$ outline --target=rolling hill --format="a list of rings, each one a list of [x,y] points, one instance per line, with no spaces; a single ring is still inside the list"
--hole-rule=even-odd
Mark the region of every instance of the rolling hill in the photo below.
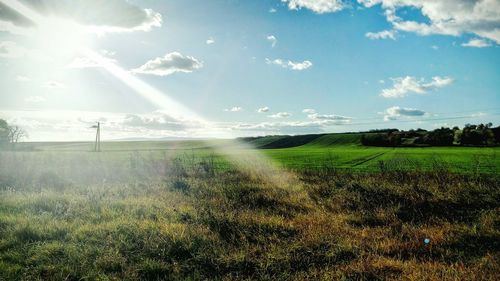
[[[275,136],[267,136],[251,138],[244,138],[243,140],[260,149],[269,149],[288,148],[302,146],[309,146],[326,147],[339,145],[346,146],[346,145],[355,146],[361,144],[361,133],[333,133],[331,134],[319,134],[301,135],[291,136],[287,135]]]

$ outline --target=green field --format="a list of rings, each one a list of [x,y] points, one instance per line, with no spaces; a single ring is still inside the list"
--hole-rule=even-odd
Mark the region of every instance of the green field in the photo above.
[[[274,136],[259,138],[247,142],[253,147],[257,148],[260,153],[267,156],[273,161],[290,169],[296,170],[319,169],[329,166],[344,170],[363,172],[377,172],[381,169],[426,170],[444,169],[459,173],[476,174],[500,174],[500,147],[399,147],[395,148],[381,147],[369,147],[360,145],[360,134],[327,134],[329,135],[287,136]],[[165,141],[127,142],[106,142],[102,144],[103,153],[111,154],[113,158],[120,158],[132,151],[150,154],[154,157],[165,154],[172,156],[186,157],[193,154],[197,157],[215,157],[217,163],[222,170],[228,167],[227,163],[214,151],[213,147],[231,147],[231,142],[226,140],[218,140],[208,143],[201,141]],[[93,143],[30,143],[24,145],[23,149],[31,149],[35,151],[54,152],[87,152],[93,150]],[[243,151],[236,150],[231,153],[238,155],[245,155]]]
[[[0,151],[0,280],[498,280],[500,257],[500,187],[498,148],[441,147],[411,148],[362,147],[356,134],[331,135],[259,138],[247,142],[261,149],[251,149],[226,141],[103,142],[101,153],[92,152],[92,143],[20,143],[15,151]]]

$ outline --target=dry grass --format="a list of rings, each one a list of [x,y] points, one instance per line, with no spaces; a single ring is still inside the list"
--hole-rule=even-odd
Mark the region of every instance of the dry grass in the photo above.
[[[231,170],[219,171],[207,166],[207,161],[182,161],[156,155],[133,154],[120,160],[104,156],[76,154],[53,155],[24,153],[1,155],[0,170],[0,280],[198,280],[202,279],[231,280],[498,280],[500,276],[500,179],[490,177],[470,177],[451,173],[391,171],[367,174],[339,172],[332,168],[299,173],[295,186],[275,186],[253,175]],[[427,246],[423,241],[427,238],[431,240]]]

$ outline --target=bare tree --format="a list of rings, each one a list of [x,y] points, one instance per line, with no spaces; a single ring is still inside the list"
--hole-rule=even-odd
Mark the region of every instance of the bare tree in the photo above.
[[[9,126],[9,135],[8,133],[9,142],[14,144],[17,143],[24,138],[28,137],[28,135],[26,131],[22,128],[16,125],[12,126]]]

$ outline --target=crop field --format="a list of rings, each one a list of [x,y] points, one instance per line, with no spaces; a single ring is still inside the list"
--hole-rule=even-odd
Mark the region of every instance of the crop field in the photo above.
[[[139,142],[104,142],[101,153],[92,152],[92,143],[20,143],[17,151],[0,152],[0,280],[498,280],[500,276],[500,187],[498,148],[447,147],[397,148],[362,147],[355,135],[326,135],[297,138],[275,137],[255,139],[247,142],[261,149],[238,149],[229,141],[214,141],[209,144],[201,141]],[[261,169],[247,169],[233,165],[231,158],[244,159],[256,153],[262,154],[263,161],[276,164],[284,172],[267,174]]]
[[[500,147],[369,147],[360,145],[359,134],[331,134],[290,137],[281,136],[260,138],[249,142],[251,148],[258,148],[260,153],[267,156],[270,160],[289,169],[301,171],[313,169],[320,169],[327,166],[352,172],[375,172],[386,169],[411,170],[432,170],[438,168],[464,174],[500,174]],[[190,141],[162,141],[124,142],[107,142],[102,145],[103,153],[108,153],[106,158],[127,158],[129,154],[133,152],[155,158],[168,156],[184,158],[195,157],[202,158],[211,157],[215,162],[216,168],[223,169],[230,168],[224,158],[219,155],[214,148],[232,147],[232,142],[225,140],[217,140],[209,143],[202,141],[192,140]],[[71,152],[85,153],[93,150],[93,143],[37,143],[25,144],[24,149],[47,153],[54,152],[64,153]],[[243,149],[235,149],[230,152],[239,157],[247,152]]]

